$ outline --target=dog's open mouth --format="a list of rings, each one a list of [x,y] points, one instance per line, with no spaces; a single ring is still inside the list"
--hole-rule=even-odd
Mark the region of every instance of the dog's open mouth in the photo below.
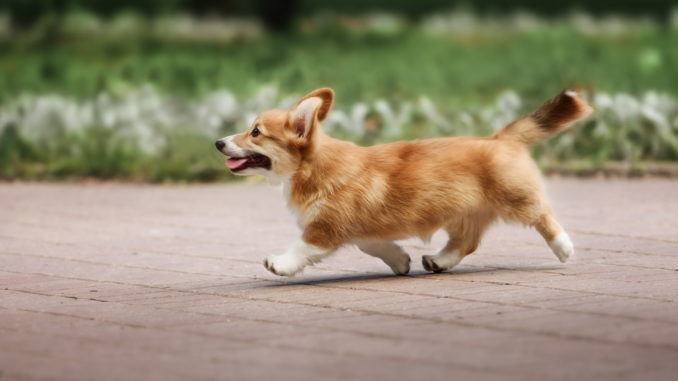
[[[237,172],[243,170],[247,168],[260,168],[271,169],[271,162],[269,158],[263,155],[259,154],[254,154],[244,157],[232,157],[226,160],[226,166],[233,172]]]

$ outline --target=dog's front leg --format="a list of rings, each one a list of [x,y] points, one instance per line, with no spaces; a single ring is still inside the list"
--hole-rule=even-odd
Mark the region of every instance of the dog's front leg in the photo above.
[[[292,276],[301,271],[306,266],[319,262],[325,257],[333,253],[336,249],[325,249],[308,243],[301,239],[281,255],[272,255],[267,257],[264,261],[264,266],[273,273],[282,276]]]

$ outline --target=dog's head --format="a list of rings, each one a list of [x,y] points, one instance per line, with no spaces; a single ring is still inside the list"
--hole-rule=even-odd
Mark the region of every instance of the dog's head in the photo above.
[[[317,141],[321,133],[319,123],[327,117],[334,99],[334,92],[328,88],[322,88],[309,93],[299,100],[295,107],[290,110],[272,110],[266,111],[257,116],[251,127],[245,132],[220,139],[215,142],[216,147],[222,154],[231,157],[225,161],[227,166],[235,175],[246,175],[259,174],[270,178],[291,176],[297,169],[304,158],[313,153],[317,145]]]

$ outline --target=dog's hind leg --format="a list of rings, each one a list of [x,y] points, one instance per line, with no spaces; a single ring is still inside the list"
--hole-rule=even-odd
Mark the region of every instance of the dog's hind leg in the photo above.
[[[503,211],[503,217],[508,220],[512,221],[516,221],[535,228],[545,240],[553,252],[561,262],[565,262],[574,255],[574,248],[571,240],[569,236],[553,216],[552,208],[543,194],[536,197],[526,198],[534,201],[521,204],[510,209]]]
[[[360,241],[356,243],[360,250],[369,255],[379,258],[389,266],[396,275],[406,275],[410,269],[410,258],[408,254],[406,254],[400,246],[391,241],[373,241]]]
[[[422,264],[425,270],[433,272],[441,272],[452,268],[458,264],[463,258],[463,256],[460,251],[460,244],[461,240],[451,237],[448,241],[445,247],[440,250],[436,255],[424,255],[422,258]]]
[[[533,225],[546,241],[553,252],[561,262],[565,263],[570,258],[574,256],[574,246],[569,236],[557,221],[556,221],[551,213],[544,213]]]
[[[504,215],[507,220],[517,221],[535,228],[545,240],[555,255],[561,262],[565,262],[574,255],[574,248],[571,240],[569,236],[553,216],[552,210],[546,198],[542,197],[538,202],[523,205],[519,208],[515,208]]]
[[[433,272],[440,272],[451,269],[459,263],[465,256],[474,252],[477,248],[484,232],[495,219],[495,215],[490,212],[484,212],[453,221],[446,229],[450,237],[446,245],[435,255],[424,255],[422,258],[422,263],[425,270]]]

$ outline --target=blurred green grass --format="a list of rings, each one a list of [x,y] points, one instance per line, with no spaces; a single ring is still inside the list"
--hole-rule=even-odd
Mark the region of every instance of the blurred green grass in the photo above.
[[[337,130],[334,135],[366,144],[398,139],[461,134],[487,135],[495,126],[488,125],[484,115],[507,90],[520,96],[521,103],[508,111],[526,112],[566,87],[581,87],[591,92],[642,98],[649,90],[678,98],[678,28],[658,23],[629,23],[612,33],[585,33],[568,23],[542,23],[536,27],[524,29],[481,28],[467,33],[430,33],[422,28],[410,26],[380,30],[356,30],[334,23],[310,26],[287,35],[268,34],[225,41],[167,39],[153,34],[112,37],[106,34],[25,32],[0,40],[0,110],[14,107],[16,116],[30,113],[31,100],[17,105],[17,99],[53,94],[86,102],[104,94],[117,98],[149,86],[166,98],[198,102],[221,88],[230,91],[250,113],[261,111],[255,102],[248,102],[266,86],[274,86],[282,95],[299,95],[318,87],[333,87],[337,93],[336,109],[349,111],[357,105],[384,100],[391,105],[416,104],[422,96],[433,101],[436,110],[452,123],[469,120],[464,127],[440,127],[433,116],[409,117],[397,135],[388,132],[387,119],[370,110],[360,128],[373,128],[360,133]],[[161,131],[164,146],[152,152],[144,151],[135,139],[95,123],[82,130],[59,132],[50,143],[26,137],[27,133],[11,121],[0,127],[0,177],[7,179],[119,178],[146,181],[211,181],[223,178],[223,159],[211,146],[213,139],[233,132],[244,125],[229,124],[207,134],[179,121],[176,128]],[[560,163],[576,160],[586,171],[603,167],[610,159],[636,163],[649,160],[675,161],[678,157],[676,110],[654,100],[660,113],[660,122],[643,117],[644,104],[636,104],[635,117],[624,120],[614,113],[580,126],[577,130],[533,150],[543,166],[557,169]],[[624,108],[625,97],[609,108]],[[50,124],[44,129],[57,129]]]
[[[100,128],[92,128],[81,132],[64,135],[56,145],[44,146],[28,143],[10,129],[4,131],[0,138],[0,177],[9,180],[15,179],[34,180],[58,180],[88,178],[109,180],[118,179],[133,181],[168,182],[180,181],[195,182],[215,181],[224,177],[223,156],[213,149],[212,141],[208,138],[185,131],[178,131],[170,134],[168,144],[161,150],[151,155],[146,154],[131,140],[120,139],[113,131]]]
[[[168,42],[149,40],[108,40],[60,41],[37,46],[24,46],[21,42],[7,41],[0,43],[0,64],[3,74],[0,78],[0,101],[5,101],[23,92],[38,93],[54,92],[89,98],[102,91],[119,91],[152,83],[159,91],[193,98],[215,89],[226,88],[239,96],[248,97],[263,84],[274,84],[288,92],[297,93],[322,86],[335,87],[339,103],[348,104],[359,100],[415,98],[423,94],[442,102],[488,101],[507,88],[531,99],[546,98],[566,86],[581,85],[604,91],[638,93],[650,88],[678,95],[678,33],[659,28],[623,36],[585,36],[562,26],[516,35],[477,36],[464,39],[429,36],[419,31],[410,31],[388,36],[355,36],[339,31],[325,30],[314,33],[289,36],[267,36],[260,39],[226,44]]]

